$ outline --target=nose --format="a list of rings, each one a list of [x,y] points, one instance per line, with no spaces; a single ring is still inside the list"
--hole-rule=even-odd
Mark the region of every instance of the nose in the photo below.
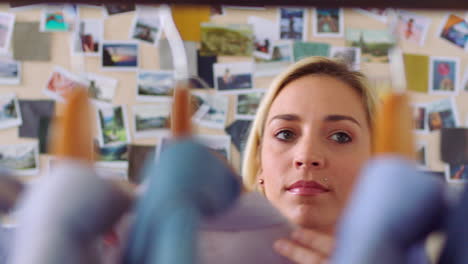
[[[302,146],[298,146],[297,150],[294,157],[294,167],[298,169],[320,169],[326,167],[326,160],[324,155],[319,146],[315,144],[303,144]]]

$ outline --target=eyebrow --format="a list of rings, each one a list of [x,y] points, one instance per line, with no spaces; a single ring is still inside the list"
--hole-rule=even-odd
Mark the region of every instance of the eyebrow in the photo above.
[[[336,122],[345,120],[350,121],[361,127],[361,124],[354,118],[350,116],[344,115],[327,115],[323,120],[327,122]],[[273,116],[269,122],[270,123],[275,120],[278,119],[288,121],[299,121],[301,120],[299,116],[294,114],[280,114],[280,115]]]

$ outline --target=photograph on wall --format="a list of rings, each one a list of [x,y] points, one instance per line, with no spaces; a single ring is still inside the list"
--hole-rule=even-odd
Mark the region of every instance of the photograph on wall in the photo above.
[[[267,60],[271,59],[273,54],[273,42],[279,40],[279,36],[277,31],[271,29],[277,28],[277,23],[273,21],[259,17],[253,16],[249,16],[247,22],[253,26],[254,36],[254,50],[253,54],[255,57]]]
[[[192,96],[194,97],[195,112],[192,118],[193,122],[201,126],[217,129],[224,129],[226,122],[228,109],[229,99],[226,95],[220,94],[207,93],[199,92],[192,92]]]
[[[138,8],[132,24],[130,38],[154,45],[158,44],[162,31],[162,27],[161,20],[158,9],[153,7],[145,7],[143,8]]]
[[[36,175],[39,171],[39,156],[38,147],[37,143],[20,143],[22,144],[8,145],[4,145],[0,146],[0,166],[15,175]]]
[[[155,138],[160,136],[165,135],[170,133],[169,126],[170,128],[170,115],[172,103],[170,102],[159,102],[154,104],[134,105],[133,108],[133,133],[136,138]]]
[[[315,8],[312,17],[313,37],[343,37],[344,33],[344,17],[342,8]]]
[[[138,56],[139,54],[139,48],[138,43],[132,42],[122,42],[104,41],[102,45],[101,52],[101,61],[102,69],[109,70],[128,70],[133,71],[137,69],[139,60]]]
[[[208,23],[201,23],[201,42],[200,55],[205,56],[211,56],[215,55],[224,56],[252,56],[254,44],[253,42],[254,34],[252,25],[246,24],[228,24],[228,25]]]
[[[235,115],[235,119],[244,120],[253,120],[258,109],[261,101],[265,93],[265,90],[260,89],[256,89],[249,92],[244,93],[236,95]]]
[[[359,70],[360,68],[361,49],[357,47],[344,47],[332,46],[330,49],[330,58],[338,59],[338,60],[342,61],[347,64],[349,68],[355,70]]]
[[[0,12],[0,53],[8,53],[10,49],[10,46],[14,27],[15,21],[15,15],[10,13],[8,13]]]
[[[362,56],[361,59],[364,62],[385,63],[389,63],[388,53],[389,49],[395,44],[395,40],[392,34],[387,30],[354,29],[350,28],[346,30],[346,38],[347,46],[354,47],[360,47]]]
[[[293,53],[293,45],[292,41],[288,40],[280,40],[272,42],[272,58],[267,60],[259,58],[255,58],[254,72],[254,76],[259,77],[274,76],[280,73],[285,70],[288,66],[292,64],[294,60]]]
[[[459,71],[460,59],[455,57],[440,57],[430,56],[429,82],[429,90],[431,93],[452,94],[457,93],[457,87],[459,80]]]
[[[468,67],[467,67],[464,74],[460,85],[460,89],[463,91],[468,92]]]
[[[402,10],[399,10],[397,14],[396,29],[400,40],[402,40],[414,43],[420,46],[424,46],[425,41],[427,33],[431,23],[430,19],[426,17],[420,16],[410,12]]]
[[[118,105],[116,106],[102,107],[97,109],[97,116],[99,136],[99,140],[100,146],[117,145],[125,142],[130,143],[130,134],[128,128],[125,109],[123,105]]]
[[[93,73],[86,73],[86,78],[89,82],[88,91],[89,96],[93,102],[98,105],[103,104],[107,105],[112,104],[113,99],[116,93],[117,86],[119,81],[116,79],[100,75]]]
[[[279,23],[280,39],[298,40],[307,41],[307,23],[308,19],[307,14],[307,9],[303,8],[279,8]]]
[[[355,8],[354,10],[360,13],[375,19],[381,22],[386,23],[387,23],[388,19],[388,9],[386,8]]]
[[[453,14],[450,14],[446,16],[441,25],[441,28],[439,36],[442,38],[459,47],[468,49],[467,45],[468,39],[468,22],[462,18]]]
[[[40,30],[43,32],[65,32],[74,30],[75,23],[78,18],[78,9],[76,5],[66,4],[47,4],[43,9],[41,17],[40,26]]]
[[[15,94],[11,93],[8,94],[0,95],[0,129],[5,129],[22,125],[22,117],[19,105],[18,100]]]
[[[175,84],[174,73],[173,71],[138,71],[137,76],[137,100],[142,101],[165,101],[172,100],[172,96]]]
[[[63,68],[59,66],[55,66],[52,73],[49,78],[47,82],[46,87],[43,91],[44,94],[58,101],[65,101],[65,98],[75,89],[81,88],[86,89],[89,87],[89,81],[79,76],[74,74]]]
[[[442,128],[450,128],[457,127],[459,123],[458,120],[458,115],[453,98],[449,98],[437,101],[427,104],[427,113],[428,127],[429,131],[438,130]]]
[[[72,44],[72,49],[74,53],[89,55],[94,56],[99,56],[100,52],[101,42],[103,41],[103,37],[104,29],[102,20],[94,19],[86,19],[77,21],[77,27],[74,32]]]
[[[295,41],[293,45],[294,62],[295,61],[296,62],[302,59],[307,58],[313,56],[318,56],[329,57],[330,53],[330,49],[331,45],[327,43],[319,42],[307,42]]]
[[[99,146],[99,143],[95,140],[94,144],[95,158],[95,166],[114,168],[128,168],[128,145],[124,142],[120,142],[104,146]]]
[[[21,62],[19,61],[13,60],[12,58],[8,57],[0,57],[0,84],[5,85],[19,85],[21,81]]]
[[[219,154],[223,157],[229,162],[231,157],[230,153],[231,149],[230,147],[231,145],[231,141],[230,136],[226,135],[196,135],[194,140]]]
[[[446,166],[446,169],[445,174],[447,182],[454,183],[464,183],[468,182],[468,164],[450,164]]]
[[[413,131],[418,132],[424,132],[422,133],[428,132],[427,121],[427,111],[426,106],[425,104],[413,103],[411,106],[413,117]]]
[[[427,163],[427,144],[424,142],[418,142],[416,145],[416,159],[417,165],[419,169],[427,169],[428,164]]]
[[[104,4],[105,14],[109,16],[114,15],[130,12],[135,11],[135,5],[134,3],[130,3],[124,4],[126,3],[122,3],[118,4]]]
[[[253,78],[254,66],[253,62],[234,62],[232,63],[215,63],[213,66],[215,84],[215,88],[218,92],[229,93],[234,93],[243,92],[247,90],[251,90],[253,87]]]
[[[252,120],[235,120],[235,121],[226,127],[225,131],[231,138],[231,140],[234,145],[240,153],[242,155],[244,151],[246,144],[248,136],[249,131],[251,126]]]

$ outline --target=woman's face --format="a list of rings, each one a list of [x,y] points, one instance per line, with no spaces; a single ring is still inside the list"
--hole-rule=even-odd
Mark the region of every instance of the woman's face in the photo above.
[[[261,146],[261,169],[257,179],[264,179],[263,187],[267,198],[291,221],[303,227],[313,228],[327,232],[332,232],[363,164],[371,156],[371,144],[370,131],[365,110],[359,95],[353,88],[341,81],[328,76],[308,75],[293,81],[283,88],[273,102],[266,120]]]

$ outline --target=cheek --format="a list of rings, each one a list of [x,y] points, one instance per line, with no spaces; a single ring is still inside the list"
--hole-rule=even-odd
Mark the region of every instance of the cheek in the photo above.
[[[284,151],[281,151],[270,142],[265,142],[264,146],[261,151],[261,165],[262,171],[260,175],[259,175],[265,182],[264,188],[267,195],[272,195],[279,192],[283,186],[284,175],[285,175],[288,168],[288,153]]]

